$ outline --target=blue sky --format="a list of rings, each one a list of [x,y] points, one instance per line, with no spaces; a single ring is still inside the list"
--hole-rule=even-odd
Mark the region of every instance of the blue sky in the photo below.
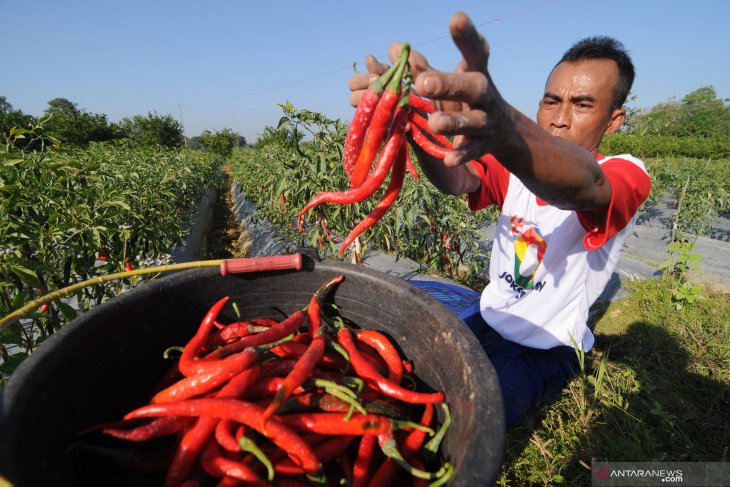
[[[410,41],[437,69],[451,70],[461,58],[448,35],[448,20],[456,9],[468,13],[491,44],[490,72],[501,93],[516,107],[533,118],[547,74],[565,49],[578,39],[591,35],[611,35],[622,41],[633,56],[637,71],[631,106],[641,108],[682,96],[702,86],[713,85],[721,98],[730,97],[730,65],[728,61],[730,4],[729,0],[611,0],[380,1],[354,2],[334,1],[179,1],[0,0],[0,43],[4,57],[0,78],[0,92],[14,107],[36,116],[42,113],[50,99],[65,97],[92,113],[106,113],[111,121],[155,111],[183,120],[188,137],[204,131],[231,128],[252,143],[267,125],[275,125],[282,114],[276,104],[291,101],[296,107],[321,112],[330,117],[349,120],[354,112],[348,103],[347,81],[356,60],[360,69],[368,52],[384,58],[391,41]]]

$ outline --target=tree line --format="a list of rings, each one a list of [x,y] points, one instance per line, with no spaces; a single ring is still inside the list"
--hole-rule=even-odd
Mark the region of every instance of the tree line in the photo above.
[[[719,99],[713,86],[705,86],[689,93],[680,100],[672,99],[657,104],[648,110],[628,109],[626,123],[620,132],[605,138],[601,146],[601,152],[609,154],[631,153],[640,157],[677,156],[700,158],[721,158],[730,157],[730,99]]]
[[[184,136],[182,124],[170,115],[160,115],[151,112],[146,115],[136,115],[130,118],[124,118],[119,122],[111,122],[105,114],[92,113],[79,108],[77,104],[65,98],[56,98],[49,101],[42,116],[35,117],[13,107],[4,96],[0,96],[0,135],[7,142],[13,137],[15,146],[23,146],[28,149],[34,149],[39,143],[78,147],[83,147],[92,142],[101,142],[126,139],[142,146],[158,145],[173,148],[188,146],[194,149],[207,150],[228,157],[235,147],[247,146],[245,138],[228,128],[218,131],[205,130],[198,136],[188,138]]]
[[[160,145],[170,147],[188,146],[194,149],[208,150],[226,157],[236,148],[247,146],[246,139],[228,128],[218,131],[204,130],[199,136],[185,138],[181,124],[172,116],[153,113],[125,118],[118,123],[110,122],[105,114],[94,114],[78,108],[77,104],[61,97],[50,100],[43,116],[36,118],[12,107],[4,96],[0,96],[0,134],[7,142],[13,127],[24,129],[51,141],[70,146],[84,146],[92,142],[128,139],[141,145]],[[684,96],[681,100],[671,99],[647,109],[628,108],[625,126],[620,132],[604,139],[600,150],[605,153],[629,152],[641,156],[730,157],[730,99],[719,99],[713,86],[704,86]],[[26,144],[36,143],[34,137],[26,137]]]

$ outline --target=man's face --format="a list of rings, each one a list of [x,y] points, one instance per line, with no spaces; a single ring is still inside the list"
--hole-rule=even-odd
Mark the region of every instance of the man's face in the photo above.
[[[591,59],[574,62],[564,62],[556,66],[547,80],[544,96],[540,102],[537,117],[537,123],[551,134],[570,141],[596,155],[602,137],[616,131],[623,122],[625,111],[621,109],[611,109],[614,91],[619,79],[618,67],[612,60],[600,59]]]

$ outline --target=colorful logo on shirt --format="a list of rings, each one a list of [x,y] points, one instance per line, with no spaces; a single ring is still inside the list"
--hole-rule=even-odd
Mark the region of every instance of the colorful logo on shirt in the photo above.
[[[516,285],[521,287],[525,290],[531,290],[534,286],[534,275],[542,262],[547,248],[547,244],[543,238],[538,228],[534,227],[525,227],[523,224],[524,218],[520,218],[513,216],[511,220],[512,229],[512,233],[519,236],[514,244],[515,250],[514,280]]]

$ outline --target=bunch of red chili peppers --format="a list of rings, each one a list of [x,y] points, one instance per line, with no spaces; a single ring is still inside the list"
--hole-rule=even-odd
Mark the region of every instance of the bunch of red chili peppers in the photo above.
[[[390,180],[383,196],[368,215],[347,235],[340,248],[340,255],[360,235],[380,220],[393,205],[402,189],[406,169],[417,179],[418,174],[411,161],[406,135],[407,127],[416,143],[431,155],[441,158],[453,147],[447,138],[431,133],[428,128],[427,114],[434,111],[433,105],[426,100],[411,93],[410,88],[411,79],[408,66],[409,44],[404,43],[397,62],[367,88],[356,109],[344,146],[344,169],[350,181],[350,190],[342,192],[320,192],[299,212],[298,227],[303,232],[303,220],[306,213],[313,208],[324,203],[347,204],[359,203],[373,196],[390,173]]]
[[[323,311],[325,295],[345,278],[342,274],[321,285],[305,307],[278,321],[271,318],[257,318],[223,325],[217,318],[230,298],[224,297],[210,308],[192,339],[184,346],[177,362],[161,382],[150,403],[127,414],[123,422],[91,428],[121,439],[138,442],[175,434],[179,441],[167,467],[164,486],[308,485],[314,482],[358,486],[403,485],[405,473],[411,474],[413,485],[443,485],[453,475],[453,465],[439,461],[438,448],[451,419],[443,392],[419,392],[404,385],[413,371],[412,363],[403,359],[388,337],[379,331],[352,328],[338,316],[330,317]],[[444,407],[444,423],[434,432],[435,406]],[[415,412],[419,418],[415,423],[411,418]]]

